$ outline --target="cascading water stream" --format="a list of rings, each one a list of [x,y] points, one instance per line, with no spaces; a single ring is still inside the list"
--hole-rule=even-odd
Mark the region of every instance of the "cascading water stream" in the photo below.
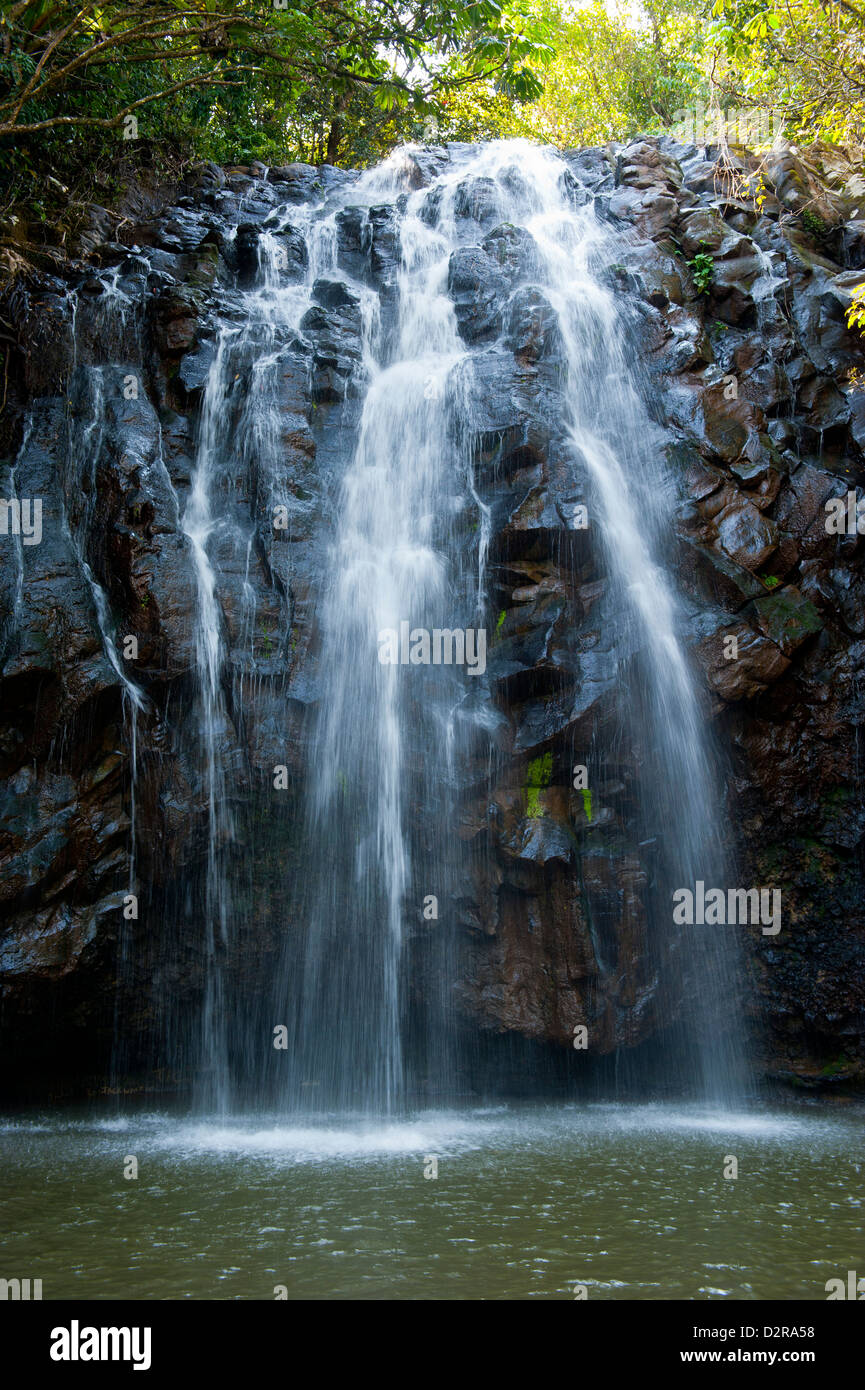
[[[650,748],[656,790],[649,825],[664,828],[662,876],[668,893],[660,896],[661,912],[672,888],[724,881],[723,835],[703,713],[682,644],[683,619],[671,580],[659,561],[665,515],[658,502],[670,499],[669,480],[628,360],[623,325],[612,294],[599,280],[599,269],[613,258],[612,239],[590,208],[541,212],[526,223],[539,248],[544,286],[557,313],[568,371],[567,416],[573,448],[587,473],[612,588],[617,592],[640,654],[643,711],[633,719]],[[705,933],[688,941],[701,994],[691,1021],[691,1044],[698,1053],[697,1080],[707,1098],[725,1103],[738,1094],[744,1075],[737,1028],[718,1028],[717,1000],[738,1019],[734,992],[735,948]]]
[[[285,257],[277,235],[264,232],[257,244],[258,272],[253,285],[226,296],[217,315],[212,359],[204,388],[190,491],[181,524],[190,546],[197,598],[195,645],[207,841],[204,887],[204,987],[198,1054],[198,1106],[225,1114],[231,1105],[232,1011],[226,965],[236,935],[235,860],[239,852],[231,772],[226,763],[230,727],[242,711],[244,698],[255,698],[254,595],[248,577],[256,527],[235,493],[236,459],[253,458],[259,473],[265,460],[277,460],[281,446],[278,389],[279,353],[310,302],[310,274],[298,285],[284,277]],[[243,573],[241,588],[247,664],[252,678],[251,690],[244,687],[245,673],[226,670],[225,618],[219,585],[234,568]],[[275,492],[268,500],[268,513],[283,498]]]
[[[6,614],[3,626],[3,633],[4,647],[6,642],[18,628],[23,604],[24,578],[24,561],[23,542],[20,534],[13,534],[12,539],[15,558],[15,585],[11,608]],[[10,501],[22,505],[18,494],[16,461],[9,463],[7,472],[8,484],[3,490]],[[19,452],[22,456],[29,445],[33,429],[33,412],[29,412],[24,429],[21,447]]]
[[[310,838],[337,856],[338,875],[320,865],[296,1028],[294,1101],[391,1112],[404,1100],[400,982],[404,917],[412,877],[406,799],[420,784],[416,760],[449,682],[429,680],[413,691],[402,668],[377,661],[379,633],[400,630],[400,624],[443,626],[449,609],[447,563],[441,540],[459,483],[450,454],[444,385],[449,369],[463,354],[446,288],[448,241],[409,215],[403,224],[398,321],[387,361],[374,360],[377,334],[366,332],[368,383],[355,455],[341,487],[338,529],[331,566],[334,580],[323,609],[322,684],[327,693],[316,744]],[[345,1049],[338,1035],[347,1026],[352,1041]],[[302,1088],[312,1084],[318,1093],[305,1097]],[[354,949],[345,951],[345,932]],[[422,713],[412,701],[425,701]]]
[[[137,819],[139,718],[147,711],[147,700],[143,690],[130,676],[119,653],[118,637],[107,593],[96,577],[86,557],[88,538],[94,528],[93,514],[97,497],[96,470],[104,445],[106,412],[105,368],[93,367],[81,371],[78,382],[80,393],[76,412],[69,418],[65,495],[75,501],[75,516],[70,515],[70,506],[64,507],[63,527],[91,593],[104,653],[121,684],[124,715],[128,730],[130,774],[129,787],[129,862],[127,880],[129,900],[137,899]],[[121,985],[125,984],[130,958],[130,921],[124,909],[119,927],[116,969],[118,986],[115,997],[114,1037],[115,1043],[112,1060],[113,1081],[117,1082],[121,1070],[120,1017]],[[119,296],[114,282],[111,287],[108,315],[118,301],[122,314],[128,302],[125,296]]]
[[[681,619],[673,588],[659,561],[660,499],[669,491],[651,426],[628,363],[623,328],[612,296],[599,279],[611,241],[590,207],[575,207],[558,156],[525,144],[502,143],[455,162],[429,187],[408,195],[400,223],[401,251],[396,328],[371,372],[354,457],[342,484],[330,587],[322,615],[322,681],[326,696],[316,741],[308,854],[318,867],[307,903],[309,936],[302,981],[296,980],[294,1104],[391,1111],[403,1101],[407,1082],[402,1046],[406,983],[401,974],[405,928],[438,870],[429,854],[413,855],[412,819],[435,813],[450,824],[455,810],[447,778],[455,759],[451,736],[442,757],[432,730],[453,729],[453,711],[465,700],[466,680],[420,683],[417,669],[380,665],[373,659],[378,635],[403,624],[450,627],[485,608],[484,576],[490,519],[476,489],[467,445],[478,406],[461,367],[472,355],[459,335],[447,286],[449,257],[461,242],[454,200],[469,177],[493,181],[501,222],[527,229],[535,248],[534,280],[555,310],[567,376],[561,405],[574,456],[575,484],[583,480],[608,571],[609,611],[621,628],[623,651],[639,660],[638,696],[629,736],[645,747],[649,788],[642,811],[649,841],[663,841],[654,869],[658,970],[670,969],[661,946],[670,943],[671,890],[721,873],[716,800],[701,713],[679,634]],[[708,1018],[709,1002],[732,991],[733,967],[729,944],[705,938],[684,943],[697,999],[690,1001],[692,1057],[679,1069],[715,1101],[730,1098],[737,1070],[736,1049],[720,1043]],[[464,579],[450,516],[471,507],[479,530],[473,607],[466,608]],[[354,187],[352,201],[396,196],[401,186],[399,154]],[[440,1068],[448,1051],[441,1039],[432,1049]],[[423,776],[414,754],[426,742]]]
[[[133,748],[135,740],[135,716],[144,710],[146,703],[142,690],[128,675],[118,654],[117,636],[107,595],[95,576],[85,556],[84,537],[92,525],[91,515],[96,496],[95,467],[102,451],[105,413],[105,392],[102,368],[91,368],[90,398],[85,405],[86,423],[78,431],[69,431],[67,493],[71,496],[79,496],[83,479],[87,477],[86,502],[76,524],[72,524],[67,513],[64,517],[64,527],[90,589],[98,620],[99,629],[105,655],[121,684],[133,718]]]
[[[190,485],[181,519],[196,596],[194,644],[206,852],[197,915],[203,927],[202,1008],[198,1030],[181,1023],[168,1047],[177,1062],[194,1062],[201,1108],[225,1113],[235,1102],[234,1077],[267,1071],[248,1055],[254,1028],[236,1017],[230,995],[241,948],[237,925],[253,852],[240,830],[235,737],[273,656],[257,651],[256,589],[248,578],[277,504],[292,500],[282,464],[285,372],[311,360],[304,332],[328,331],[327,304],[357,336],[347,389],[356,444],[333,484],[334,517],[328,582],[317,596],[320,706],[310,725],[303,891],[295,895],[298,923],[284,922],[285,962],[273,985],[272,1016],[287,1020],[291,1054],[275,1090],[290,1107],[394,1113],[418,1093],[452,1095],[456,1064],[452,967],[455,932],[438,912],[458,892],[456,826],[468,760],[492,781],[502,724],[483,663],[382,660],[382,634],[453,632],[494,637],[488,571],[494,512],[476,472],[477,441],[489,428],[480,362],[508,355],[506,319],[476,340],[463,332],[450,282],[454,253],[483,239],[479,223],[504,233],[501,254],[523,257],[516,283],[550,311],[558,364],[547,388],[574,495],[587,498],[593,558],[603,575],[602,621],[613,631],[625,701],[613,749],[599,732],[575,757],[604,768],[622,746],[641,770],[634,848],[647,884],[648,948],[660,998],[673,1015],[684,990],[692,1057],[669,1068],[675,1085],[697,1079],[704,1094],[720,1100],[731,1092],[737,1068],[735,1049],[719,1042],[712,1002],[733,994],[733,954],[721,935],[677,936],[671,924],[671,891],[723,876],[714,776],[703,718],[682,643],[683,616],[663,562],[664,499],[672,496],[659,438],[642,402],[621,315],[603,275],[617,247],[558,155],[518,141],[470,149],[454,146],[424,187],[413,187],[403,152],[330,196],[326,204],[275,209],[258,236],[258,269],[217,295]],[[361,212],[361,254],[367,254],[384,204],[397,235],[393,278],[386,284],[346,270],[340,214]],[[108,603],[80,549],[109,659],[120,676],[131,715],[134,759],[140,694],[118,660]],[[73,467],[98,450],[104,406],[94,403]],[[292,586],[286,582],[278,658],[285,663],[292,638]],[[421,1001],[411,974],[420,950],[438,984]],[[116,278],[106,287],[122,318],[131,303]],[[609,971],[608,950],[589,921],[599,972]],[[254,485],[253,495],[238,494],[238,459]],[[287,275],[285,245],[303,250]],[[480,213],[470,187],[482,188]]]

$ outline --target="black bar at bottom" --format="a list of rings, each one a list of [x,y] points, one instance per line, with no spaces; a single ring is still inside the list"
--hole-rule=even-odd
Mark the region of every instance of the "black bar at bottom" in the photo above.
[[[277,1374],[308,1379],[315,1360],[330,1377],[342,1359],[353,1375],[369,1372],[371,1353],[382,1367],[382,1338],[411,1336],[413,1370],[396,1347],[393,1378],[420,1377],[428,1383],[437,1366],[451,1380],[464,1356],[437,1314],[423,1316],[420,1325],[394,1323],[392,1313],[380,1332],[370,1326],[371,1300],[365,1300],[356,1338],[352,1300],[336,1300],[323,1327],[305,1299],[292,1303],[240,1301],[206,1302],[98,1302],[5,1303],[0,1311],[4,1364],[14,1366],[18,1382],[31,1371],[58,1379],[99,1374],[218,1376],[220,1384],[236,1373],[257,1381]],[[560,1375],[562,1355],[582,1380],[605,1370],[613,1377],[631,1372],[665,1375],[675,1367],[686,1373],[708,1367],[762,1366],[766,1371],[799,1367],[818,1372],[822,1380],[855,1364],[862,1344],[863,1315],[832,1302],[641,1302],[576,1300],[554,1326]],[[489,1331],[474,1322],[469,1340],[472,1364],[483,1360],[485,1372],[503,1357],[505,1371],[512,1377],[518,1368],[509,1358],[516,1354],[525,1372],[547,1375],[553,1370],[546,1342],[536,1342],[533,1324],[522,1319],[514,1345],[512,1325],[498,1344],[489,1342]]]

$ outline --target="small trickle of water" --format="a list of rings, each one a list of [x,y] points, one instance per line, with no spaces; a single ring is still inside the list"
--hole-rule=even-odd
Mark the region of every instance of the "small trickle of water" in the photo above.
[[[215,325],[213,355],[203,394],[191,487],[181,524],[190,546],[197,596],[195,646],[204,791],[206,800],[207,854],[204,889],[204,992],[197,1067],[199,1105],[225,1113],[231,1106],[230,1050],[233,1015],[228,969],[235,943],[237,908],[233,888],[237,857],[244,849],[238,845],[232,776],[226,761],[236,743],[236,710],[255,697],[255,592],[248,578],[255,537],[255,520],[236,495],[237,468],[275,479],[280,477],[281,421],[279,394],[280,355],[310,302],[311,270],[302,284],[287,276],[285,252],[277,234],[265,231],[258,241],[259,272],[252,287],[228,293]],[[246,576],[241,582],[247,669],[239,674],[226,669],[227,646],[221,586],[234,568]],[[260,500],[269,515],[286,497],[277,490]]]

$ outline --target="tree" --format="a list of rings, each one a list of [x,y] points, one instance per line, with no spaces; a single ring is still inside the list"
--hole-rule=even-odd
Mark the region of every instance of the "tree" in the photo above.
[[[543,90],[532,101],[509,102],[484,83],[444,98],[448,130],[462,138],[521,134],[561,146],[590,145],[670,127],[675,111],[708,89],[701,67],[700,23],[697,11],[676,0],[649,0],[643,15],[624,7],[619,10],[596,0],[577,9],[561,0],[536,0],[538,18],[553,37],[556,53],[543,69]]]
[[[715,0],[707,43],[712,57],[711,79],[723,99],[770,109],[783,119],[787,135],[809,140],[819,138],[836,143],[860,143],[865,137],[865,11],[851,0],[734,0]]]
[[[339,124],[354,92],[367,92],[380,110],[431,109],[440,93],[480,80],[491,81],[513,96],[528,100],[541,89],[530,62],[546,50],[538,23],[519,9],[519,0],[413,0],[401,5],[388,0],[290,0],[267,11],[258,0],[132,0],[115,4],[19,0],[8,6],[0,21],[0,139],[55,132],[63,128],[116,130],[148,110],[198,93],[217,106],[232,90],[253,106],[263,93],[276,93],[287,107],[310,83],[327,87],[333,103],[330,154],[339,146]]]

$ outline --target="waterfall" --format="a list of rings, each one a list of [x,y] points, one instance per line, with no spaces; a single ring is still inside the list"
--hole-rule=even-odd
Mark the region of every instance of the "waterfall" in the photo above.
[[[732,949],[716,939],[671,943],[671,889],[721,874],[719,803],[694,683],[683,649],[679,607],[661,556],[662,500],[670,494],[657,433],[642,402],[621,318],[602,277],[613,241],[585,199],[576,198],[561,158],[521,142],[502,142],[456,156],[428,186],[407,194],[403,152],[355,184],[346,202],[357,207],[401,197],[394,325],[367,362],[368,379],[355,452],[340,485],[329,587],[321,611],[323,705],[315,734],[306,853],[311,883],[305,898],[307,945],[300,973],[286,982],[294,1058],[292,1104],[392,1112],[404,1102],[408,1079],[403,1045],[410,985],[403,970],[406,929],[416,929],[422,899],[445,886],[446,864],[418,831],[418,822],[454,823],[454,711],[482,726],[483,712],[470,716],[472,679],[456,668],[380,664],[374,657],[381,632],[487,622],[485,571],[491,521],[474,479],[470,441],[483,411],[466,368],[479,350],[461,340],[448,287],[448,262],[467,236],[457,207],[469,180],[484,180],[500,223],[526,230],[534,252],[530,283],[540,288],[555,312],[566,372],[561,395],[562,425],[570,442],[575,483],[586,482],[592,521],[608,575],[607,621],[617,623],[622,652],[637,663],[631,726],[623,733],[645,748],[644,843],[662,843],[652,868],[658,974],[677,950],[690,959],[685,974],[696,993],[681,1074],[717,1100],[728,1094],[736,1061],[715,1034],[713,999],[734,1011]],[[439,1015],[440,1037],[426,1040],[425,1064],[447,1083],[447,1004]],[[468,513],[474,517],[476,554],[467,566],[458,521]],[[682,980],[659,980],[672,999]]]
[[[651,135],[626,145],[560,153],[519,140],[403,147],[374,169],[188,163],[171,186],[135,180],[107,240],[101,212],[63,247],[15,241],[26,263],[6,296],[21,336],[9,349],[9,460],[0,461],[0,653],[4,686],[0,994],[9,1112],[0,1116],[0,1189],[12,1214],[1,1293],[81,1299],[751,1300],[854,1298],[861,1239],[857,942],[861,839],[861,600],[865,551],[856,532],[857,420],[841,311],[855,272],[833,266],[833,250],[855,261],[861,228],[848,215],[827,240],[778,212],[793,156],[782,149],[750,214],[716,198],[711,153]],[[715,247],[715,276],[688,274],[704,233]],[[830,197],[831,169],[804,172]]]
[[[195,470],[182,524],[191,546],[198,599],[195,651],[200,697],[200,729],[204,766],[207,824],[207,853],[204,901],[205,959],[205,982],[202,1015],[202,1059],[204,1082],[200,1097],[203,1105],[224,1112],[229,1104],[228,1048],[225,1034],[227,1005],[224,986],[223,959],[228,945],[231,909],[229,876],[225,861],[226,849],[234,834],[220,745],[227,717],[222,687],[223,642],[220,631],[221,615],[216,596],[216,574],[207,549],[215,525],[210,494],[221,435],[226,384],[224,376],[229,330],[221,333],[208,378],[203,403]]]
[[[21,534],[13,534],[12,540],[15,559],[15,581],[11,604],[4,615],[2,634],[3,651],[7,650],[7,645],[14,636],[20,623],[23,604],[25,568],[23,544]],[[3,491],[10,501],[20,503],[17,485],[17,463],[13,461],[3,467],[7,482]],[[32,411],[29,410],[25,424],[19,455],[23,456],[30,442],[34,424]]]
[[[253,283],[226,294],[219,304],[201,408],[191,485],[181,524],[191,552],[197,598],[195,648],[207,839],[203,910],[204,984],[198,1055],[198,1105],[224,1113],[232,1106],[231,1052],[244,1045],[236,1036],[227,966],[237,943],[236,867],[246,847],[239,843],[235,812],[237,764],[231,761],[245,698],[255,699],[254,595],[247,576],[257,527],[236,487],[237,459],[253,458],[258,474],[265,474],[264,461],[275,461],[279,448],[278,376],[279,355],[309,301],[307,289],[286,278],[277,236],[266,232],[257,243],[258,272]],[[246,670],[227,671],[223,585],[239,581],[246,646]],[[261,498],[269,513],[279,497]],[[245,676],[252,675],[252,690],[244,690]]]
[[[93,512],[97,494],[96,467],[102,450],[105,421],[105,392],[103,369],[91,367],[82,382],[83,401],[79,404],[84,418],[78,428],[70,428],[67,456],[67,473],[64,482],[64,492],[67,498],[75,499],[76,520],[71,521],[68,509],[64,509],[63,526],[91,592],[104,652],[123,689],[124,701],[130,712],[134,803],[135,751],[137,716],[146,706],[142,689],[128,676],[119,656],[116,630],[107,595],[86,558],[87,537],[93,526]]]
[[[589,204],[572,211],[548,193],[526,224],[539,248],[544,287],[556,312],[567,365],[566,420],[574,451],[590,482],[590,494],[608,570],[612,604],[618,611],[622,648],[639,650],[639,700],[631,710],[632,732],[646,743],[648,776],[643,778],[642,796],[646,835],[660,839],[656,931],[670,935],[664,919],[671,891],[699,880],[725,882],[721,791],[711,760],[706,723],[682,643],[683,613],[662,558],[665,515],[669,515],[670,485],[657,432],[643,403],[620,312],[600,274],[615,257],[614,240]],[[688,1043],[696,1057],[679,1059],[682,1078],[696,1078],[703,1094],[717,1101],[731,1101],[744,1079],[740,1031],[721,1017],[721,1009],[737,1020],[735,946],[705,933],[682,943],[693,959],[693,998]],[[556,174],[554,157],[536,154],[537,183],[550,191]]]
[[[735,1048],[736,947],[722,931],[673,928],[672,892],[726,875],[719,778],[685,644],[686,611],[677,594],[664,539],[675,492],[623,309],[607,279],[620,244],[562,157],[524,141],[401,151],[363,176],[334,181],[312,202],[279,204],[269,185],[258,227],[243,222],[244,197],[233,204],[236,225],[219,233],[232,273],[218,278],[194,351],[194,384],[181,400],[198,417],[186,498],[169,481],[194,592],[192,710],[197,747],[201,877],[165,908],[179,912],[177,955],[196,963],[200,1007],[166,1023],[168,1070],[195,1070],[200,1108],[225,1113],[238,1105],[243,1082],[294,1110],[397,1113],[418,1097],[447,1098],[472,1085],[472,1058],[463,1055],[456,989],[467,869],[494,881],[493,851],[462,842],[466,802],[491,805],[498,772],[524,780],[526,760],[589,765],[593,788],[630,778],[626,833],[629,870],[645,920],[645,991],[658,1001],[670,1085],[729,1100],[742,1066]],[[497,473],[520,400],[493,401],[495,377],[522,353],[541,368],[518,389],[544,393],[538,411],[548,438],[513,446],[530,473],[545,452],[557,513],[548,528],[599,592],[596,623],[616,657],[614,711],[582,747],[577,734],[514,741],[495,686],[496,595],[515,590],[495,541],[502,517]],[[269,913],[284,949],[254,1015],[234,1006],[235,979],[250,951],[256,827],[267,816],[278,834],[274,773],[245,737],[265,682],[284,693],[285,725],[270,717],[268,750],[288,738],[296,604],[312,615],[305,695],[303,807],[295,856],[303,877]],[[274,512],[307,513],[288,465],[288,448],[315,462],[325,501],[315,523],[329,548],[323,576],[296,578],[292,543],[274,545]],[[133,821],[141,692],[119,660],[109,602],[86,556],[90,514],[76,501],[69,534],[91,590],[106,656],[121,680],[131,725]],[[106,367],[90,369],[84,422],[69,443],[67,491],[102,450]],[[317,400],[339,401],[343,447],[318,453]],[[102,286],[121,330],[136,303],[132,284],[109,272]],[[589,907],[585,915],[598,978],[606,984],[619,968]],[[574,660],[555,697],[577,703],[580,681],[594,681],[592,662]],[[459,264],[483,257],[497,288],[459,287]],[[612,1029],[622,1059],[632,1043],[627,1002]],[[615,858],[609,842],[573,838],[576,863],[584,852]],[[284,1060],[261,1043],[281,1023],[289,1039]],[[261,614],[251,568],[263,572],[274,607]],[[612,912],[627,914],[621,880]],[[589,524],[581,535],[576,516],[584,504]]]
[[[407,212],[403,225],[397,323],[384,357],[376,361],[374,340],[367,355],[368,381],[355,453],[341,486],[337,510],[339,521],[329,568],[334,578],[322,611],[322,687],[326,690],[311,769],[310,858],[325,850],[310,905],[310,929],[296,1033],[295,1099],[304,1099],[302,1087],[310,1083],[321,1090],[307,1100],[390,1112],[402,1103],[405,1082],[402,1049],[401,965],[404,924],[410,891],[437,893],[431,866],[427,886],[412,877],[408,803],[428,781],[425,801],[441,782],[441,769],[431,775],[421,767],[424,749],[436,745],[436,714],[454,699],[454,679],[412,668],[410,681],[402,668],[377,661],[379,634],[409,620],[412,627],[448,627],[454,599],[447,530],[460,484],[450,443],[445,381],[463,352],[446,288],[449,239]],[[367,181],[380,193],[379,172]]]
[[[137,821],[139,720],[149,707],[143,689],[129,674],[120,655],[116,626],[107,592],[97,578],[86,554],[96,525],[94,515],[98,491],[97,469],[105,442],[106,408],[105,367],[84,367],[76,373],[75,407],[68,419],[66,466],[62,492],[65,499],[62,526],[90,591],[104,654],[121,685],[124,723],[128,730],[129,762],[129,841],[127,895],[137,897]],[[117,980],[114,1013],[114,1044],[111,1069],[113,1085],[118,1083],[127,1051],[121,1041],[120,1010],[122,988],[127,984],[131,947],[130,921],[124,912],[119,922],[116,964]],[[129,301],[117,289],[115,276],[103,321],[111,316],[118,306],[122,316]]]

